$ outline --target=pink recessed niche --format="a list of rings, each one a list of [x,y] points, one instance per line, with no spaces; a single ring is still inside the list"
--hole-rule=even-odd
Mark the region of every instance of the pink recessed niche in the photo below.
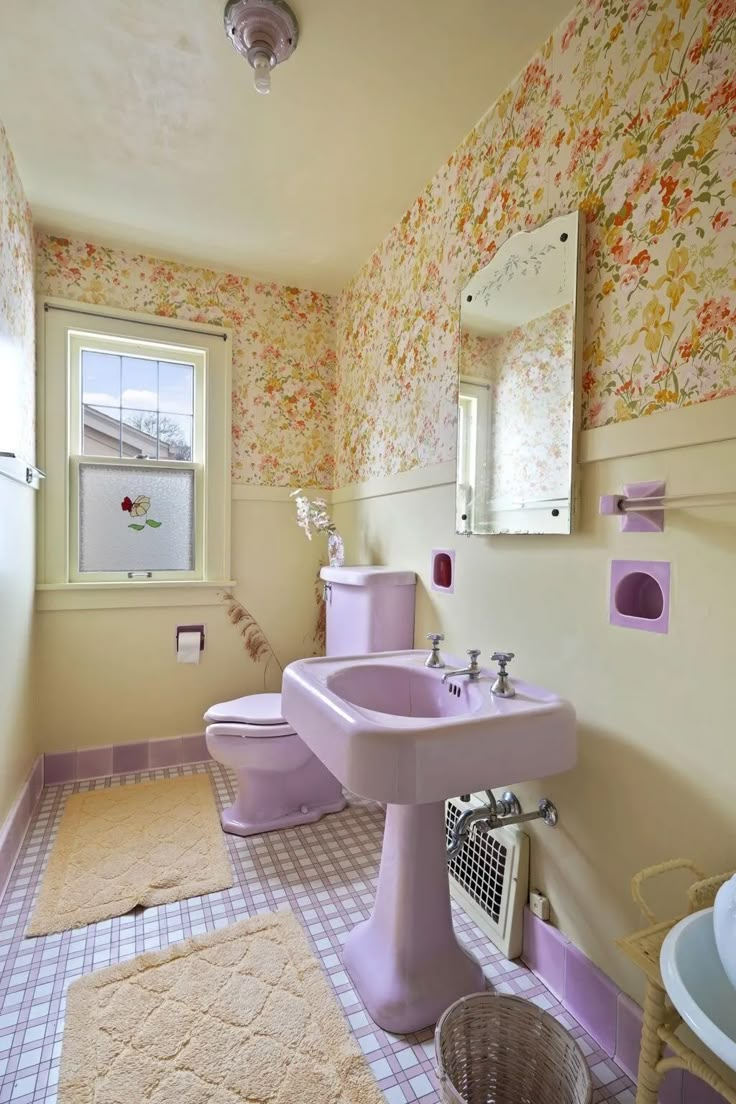
[[[610,609],[610,623],[619,626],[666,634],[669,626],[670,584],[670,563],[661,561],[643,561],[613,560],[611,568]]]

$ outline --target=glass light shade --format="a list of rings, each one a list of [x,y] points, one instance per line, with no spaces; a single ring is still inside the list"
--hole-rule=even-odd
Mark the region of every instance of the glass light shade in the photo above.
[[[265,52],[259,52],[254,57],[252,63],[254,74],[254,83],[256,91],[262,94],[269,94],[271,89],[271,60]]]

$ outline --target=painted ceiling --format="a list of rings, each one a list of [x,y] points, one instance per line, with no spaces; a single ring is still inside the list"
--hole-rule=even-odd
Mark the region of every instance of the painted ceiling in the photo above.
[[[47,229],[293,284],[330,292],[341,288],[386,234],[444,160],[568,10],[570,0],[369,0],[292,0],[302,33],[293,59],[275,71],[271,96],[256,95],[247,63],[231,47],[222,29],[223,0],[69,0],[61,5],[45,0],[4,0],[0,8],[0,108],[37,223]]]

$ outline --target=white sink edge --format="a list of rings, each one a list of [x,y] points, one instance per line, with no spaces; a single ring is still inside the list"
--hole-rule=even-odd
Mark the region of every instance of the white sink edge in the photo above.
[[[675,964],[676,960],[675,948],[686,929],[695,924],[713,924],[713,908],[697,911],[679,921],[666,936],[660,952],[660,968],[666,991],[673,1005],[692,1032],[722,1061],[731,1069],[736,1071],[736,1040],[722,1030],[695,999],[685,985]],[[717,952],[713,935],[713,951],[717,958]],[[734,1000],[736,1003],[736,990],[734,990]]]

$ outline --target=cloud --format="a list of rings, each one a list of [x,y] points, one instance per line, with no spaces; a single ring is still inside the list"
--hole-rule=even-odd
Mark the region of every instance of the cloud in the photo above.
[[[93,392],[85,391],[83,400],[86,405],[96,406],[116,407],[120,406],[117,398],[110,394],[102,392]]]
[[[158,397],[155,391],[148,389],[142,389],[126,388],[122,393],[123,404],[130,407],[155,410],[158,402]]]
[[[155,413],[158,397],[155,391],[147,389],[126,388],[121,395],[124,407],[147,410]],[[119,408],[120,400],[114,395],[104,392],[85,391],[83,400],[85,404],[97,407],[101,406]]]

